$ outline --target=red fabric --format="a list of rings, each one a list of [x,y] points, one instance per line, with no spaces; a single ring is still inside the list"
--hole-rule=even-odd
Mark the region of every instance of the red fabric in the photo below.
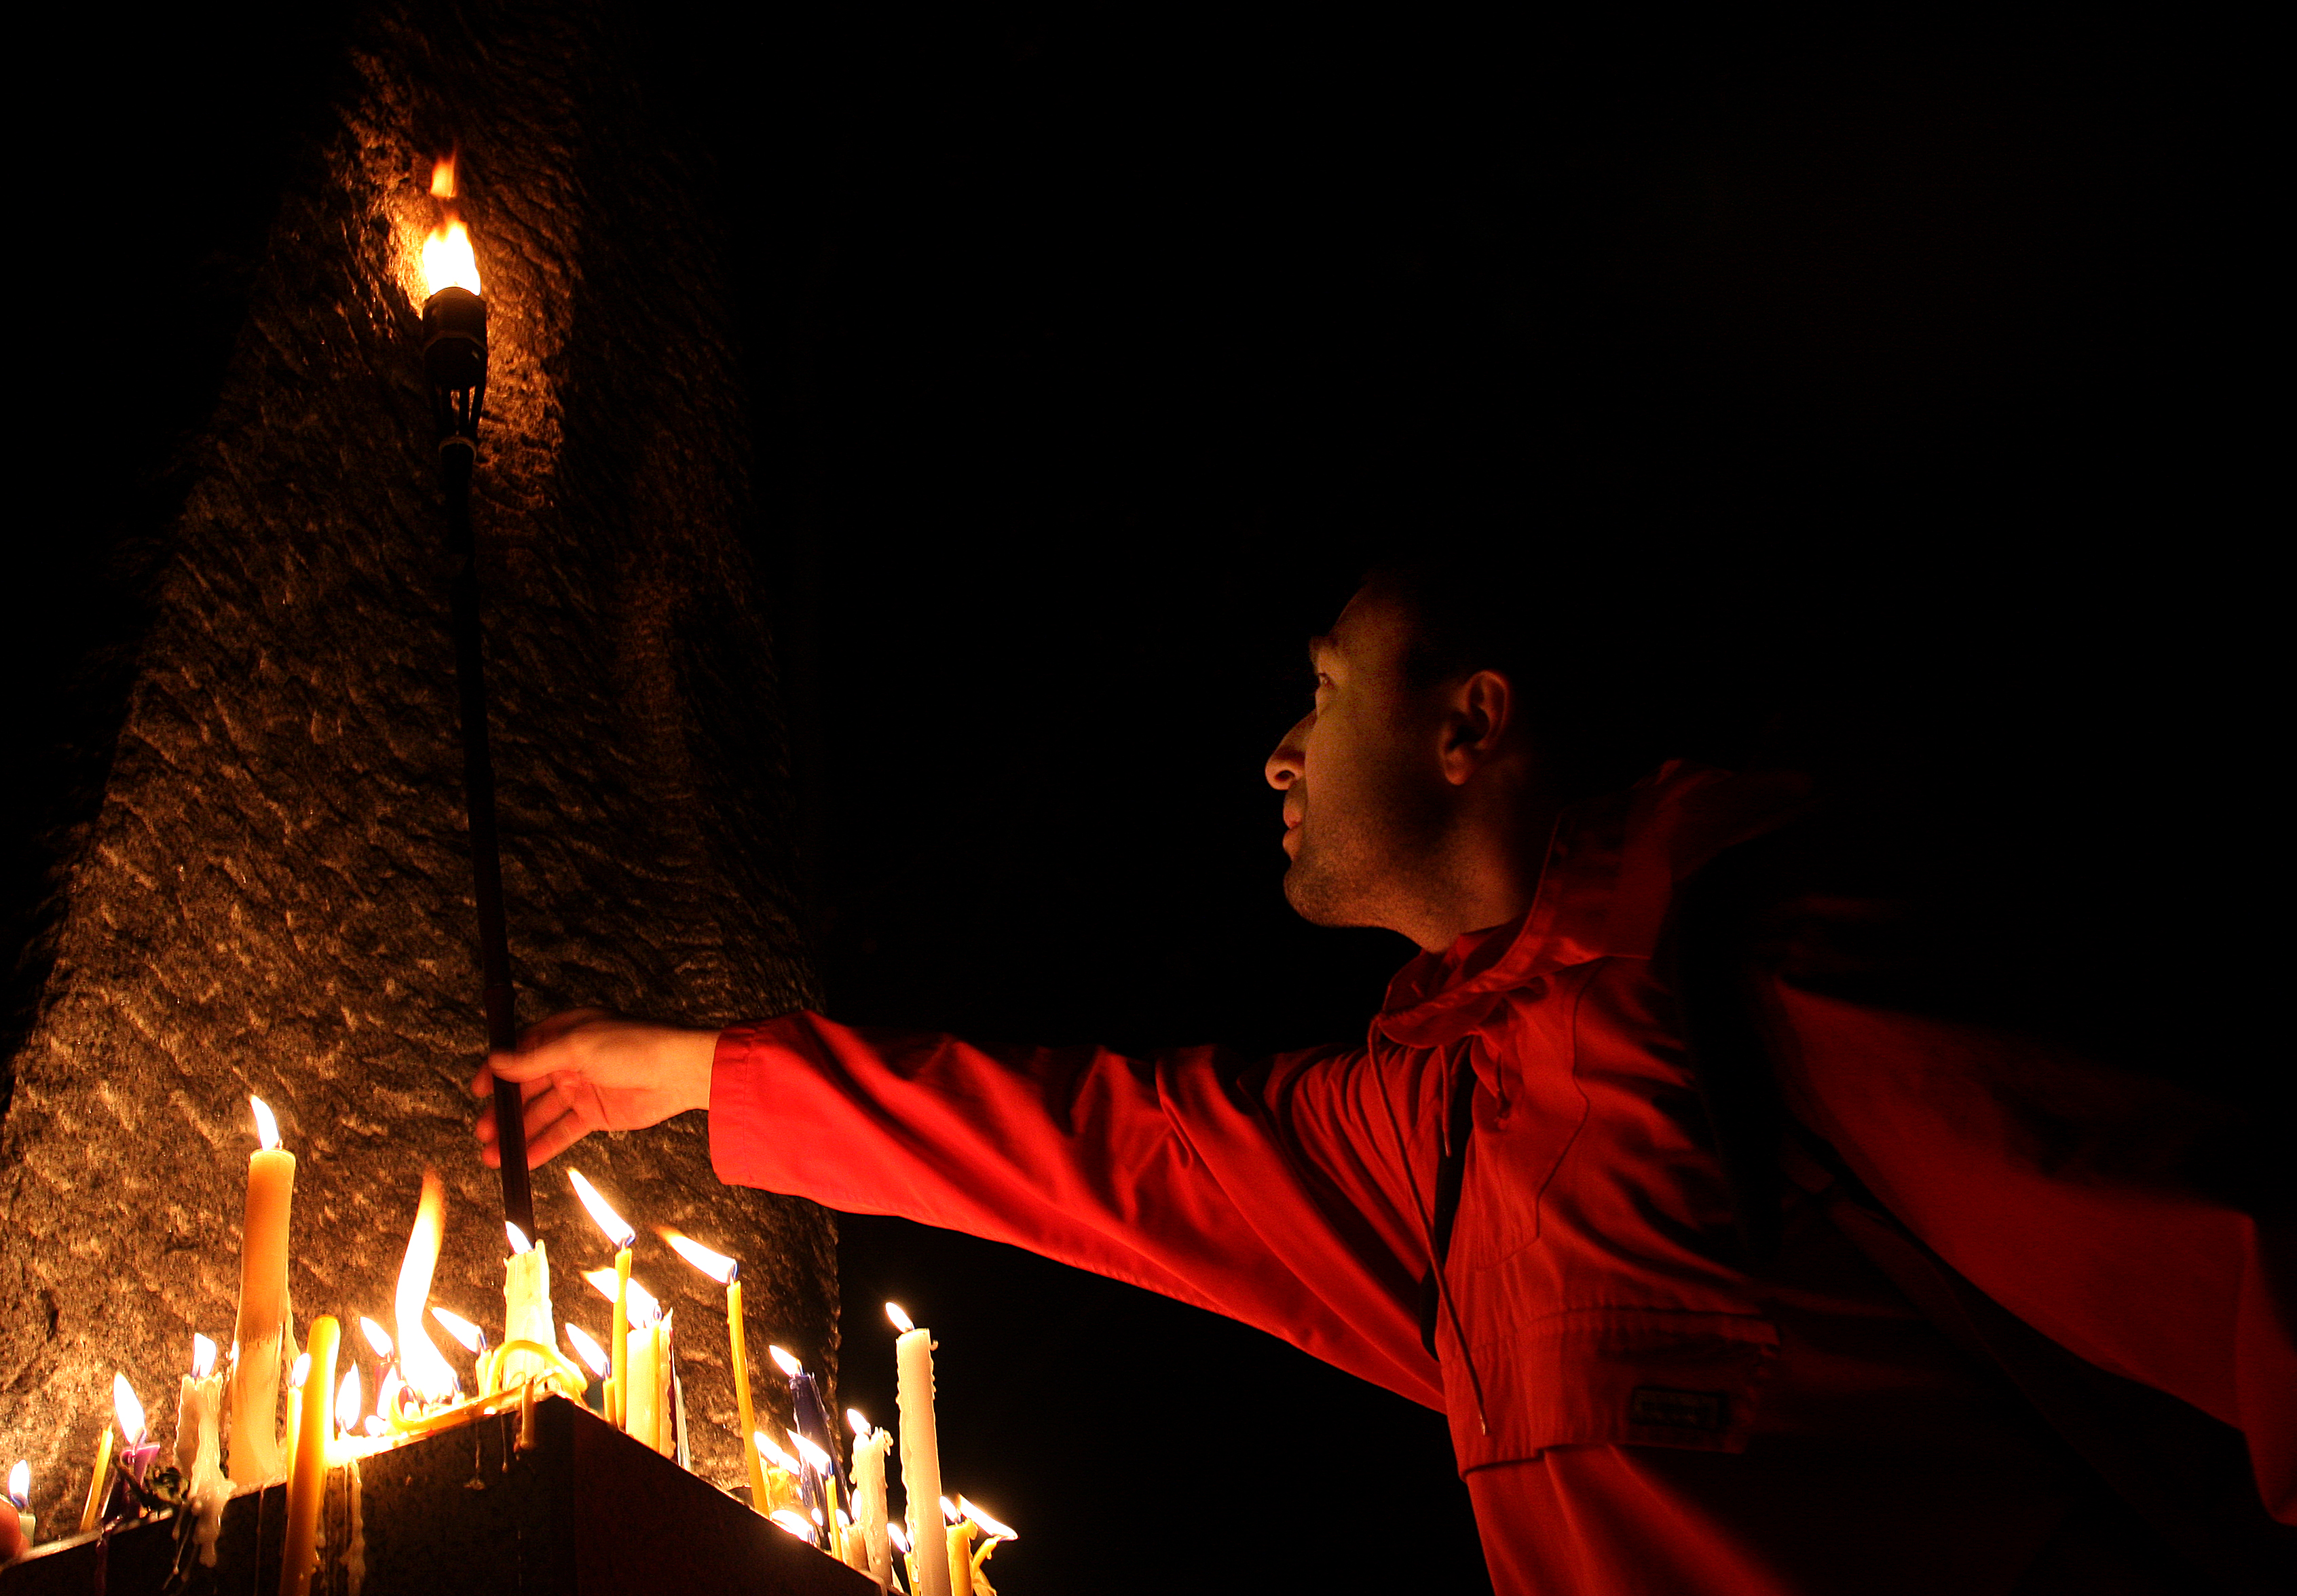
[[[2011,1592],[2036,1572],[2081,1488],[2021,1408],[2003,1403],[1806,1200],[1789,1213],[1783,1255],[1762,1283],[1734,1267],[1728,1202],[1650,958],[1673,884],[1725,845],[1762,827],[1793,795],[1773,785],[1674,768],[1627,795],[1582,809],[1560,826],[1535,903],[1522,919],[1406,966],[1363,1045],[1245,1062],[1201,1048],[1143,1061],[1093,1049],[987,1049],[939,1036],[860,1032],[805,1014],[729,1029],[719,1045],[711,1102],[713,1158],[723,1179],[1001,1240],[1235,1317],[1446,1414],[1500,1592]],[[1445,1275],[1470,1352],[1446,1320],[1428,1358],[1417,1320],[1448,1080],[1473,1071],[1475,1130]],[[1922,1117],[1890,1127],[1907,1145],[1890,1167],[1910,1181],[1955,1183],[1947,1156],[1985,1158],[1988,1147],[1957,1130],[1924,1152]],[[2087,1295],[2061,1300],[2045,1263],[2028,1258],[2037,1295],[2087,1314],[2110,1306]],[[2227,1355],[2222,1336],[2202,1342],[2160,1329],[2197,1370]],[[2235,1386],[2287,1368],[2285,1338],[2244,1366]]]

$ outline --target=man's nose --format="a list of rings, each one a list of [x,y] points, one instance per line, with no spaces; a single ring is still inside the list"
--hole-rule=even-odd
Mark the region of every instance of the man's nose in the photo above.
[[[1288,789],[1305,774],[1302,747],[1310,718],[1304,718],[1288,731],[1264,763],[1264,776],[1270,786],[1280,791]]]

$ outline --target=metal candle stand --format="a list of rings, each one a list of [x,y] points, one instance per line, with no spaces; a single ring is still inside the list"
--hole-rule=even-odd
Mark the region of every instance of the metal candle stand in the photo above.
[[[488,363],[486,306],[482,296],[460,286],[447,286],[430,296],[423,309],[424,362],[439,434],[450,552],[455,564],[451,599],[466,798],[490,1052],[508,1051],[515,1046],[515,991],[510,971],[488,724],[483,644],[471,496]],[[536,1233],[523,1131],[522,1094],[516,1083],[495,1081],[494,1105],[506,1219],[531,1238]]]

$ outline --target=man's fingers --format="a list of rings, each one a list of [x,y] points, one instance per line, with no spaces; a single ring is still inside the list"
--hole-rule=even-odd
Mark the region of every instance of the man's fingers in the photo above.
[[[572,1147],[588,1133],[588,1127],[581,1123],[580,1116],[570,1114],[556,1121],[547,1131],[529,1142],[529,1164],[531,1168],[541,1165]]]
[[[571,1009],[548,1017],[522,1032],[518,1041],[518,1052],[528,1053],[542,1047],[567,1032],[592,1020],[613,1017],[613,1011],[602,1008],[592,1007]]]

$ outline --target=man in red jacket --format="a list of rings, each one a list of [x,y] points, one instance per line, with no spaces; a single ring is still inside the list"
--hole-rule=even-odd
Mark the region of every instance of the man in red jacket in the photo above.
[[[706,1033],[584,1011],[554,1018],[481,1072],[523,1082],[530,1156],[542,1163],[588,1134],[706,1107],[720,1178],[1001,1240],[1235,1317],[1446,1414],[1499,1592],[2092,1592],[2191,1588],[2034,1410],[1950,1338],[1836,1222],[1843,1191],[1860,1178],[1984,1290],[2059,1342],[2245,1431],[2261,1491],[2289,1515],[2291,1343],[2245,1215],[2118,1177],[2112,1158],[2053,1165],[2048,1093],[1994,1095],[1951,1026],[1895,1025],[1791,982],[1765,988],[1784,1097],[1815,1137],[1785,1144],[1759,1256],[1750,1251],[1662,958],[1680,887],[1721,853],[1777,827],[1804,799],[1801,783],[1668,763],[1622,790],[1554,706],[1568,698],[1458,619],[1461,590],[1408,572],[1373,580],[1314,645],[1315,703],[1267,762],[1283,802],[1288,898],[1316,923],[1389,926],[1423,950],[1395,978],[1363,1044],[1244,1061],[1203,1048],[1140,1059],[1094,1049],[994,1049],[943,1036],[860,1031],[805,1013]],[[2150,1128],[2162,1104],[2146,1098],[2123,1117]],[[2004,1220],[2004,1201],[2041,1216],[2029,1229]]]

